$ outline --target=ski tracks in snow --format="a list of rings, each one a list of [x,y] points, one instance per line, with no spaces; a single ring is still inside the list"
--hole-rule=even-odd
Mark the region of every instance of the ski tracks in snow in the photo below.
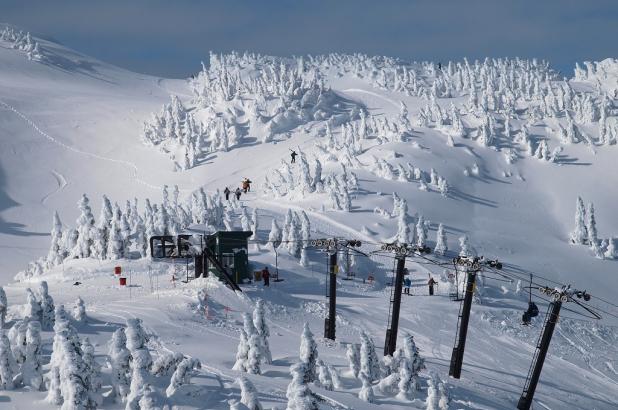
[[[55,170],[52,170],[51,173],[52,175],[55,179],[58,185],[56,189],[49,193],[44,196],[41,200],[41,204],[44,205],[50,197],[64,190],[68,184],[67,180],[63,174]]]
[[[347,93],[360,93],[367,94],[387,102],[391,104],[397,108],[400,108],[400,103],[396,101],[377,93],[368,90],[352,88],[353,89],[348,89],[342,90],[342,92]]]
[[[69,151],[95,159],[122,165],[128,167],[131,171],[131,177],[136,182],[151,189],[160,190],[162,187],[153,185],[139,178],[138,173],[138,167],[133,163],[129,161],[117,159],[101,156],[101,155],[85,151],[71,146],[51,136],[40,128],[37,124],[24,114],[12,106],[0,100],[0,106],[4,107],[22,119],[39,134],[51,142]]]

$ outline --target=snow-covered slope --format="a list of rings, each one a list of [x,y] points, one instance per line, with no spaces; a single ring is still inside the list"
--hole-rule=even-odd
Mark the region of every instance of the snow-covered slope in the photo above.
[[[437,372],[446,380],[459,305],[449,300],[447,278],[441,279],[437,298],[426,297],[426,274],[439,278],[459,250],[458,238],[467,234],[477,254],[502,260],[508,277],[526,279],[531,272],[542,285],[571,284],[594,295],[590,305],[602,309],[603,321],[596,325],[569,311],[559,325],[537,394],[538,404],[551,408],[614,408],[618,400],[617,343],[615,305],[618,278],[615,258],[597,259],[588,246],[570,244],[577,195],[595,206],[599,240],[618,234],[614,208],[618,199],[616,147],[609,142],[616,126],[616,61],[606,60],[568,82],[578,109],[568,110],[577,123],[578,141],[565,142],[569,125],[563,109],[565,86],[542,64],[515,61],[442,67],[360,56],[328,56],[304,61],[256,56],[222,56],[191,81],[159,79],[122,70],[39,38],[40,59],[34,59],[0,40],[0,283],[7,285],[11,321],[23,317],[24,288],[45,278],[57,303],[71,304],[78,295],[85,299],[91,322],[78,326],[79,333],[90,335],[101,363],[112,331],[130,317],[141,317],[152,338],[149,346],[156,355],[171,349],[201,359],[203,366],[193,395],[171,398],[172,403],[189,408],[227,408],[226,400],[239,396],[232,369],[242,313],[251,310],[258,297],[267,302],[274,363],[252,378],[264,403],[282,408],[289,379],[288,367],[296,361],[303,322],[308,322],[317,336],[321,336],[325,311],[324,253],[309,250],[309,266],[302,267],[287,251],[279,251],[280,269],[286,280],[266,289],[248,284],[240,297],[213,280],[185,284],[169,282],[171,265],[145,259],[129,261],[68,260],[23,283],[10,282],[31,261],[47,256],[54,210],[68,227],[80,216],[76,203],[84,192],[90,197],[95,217],[103,194],[122,205],[132,199],[161,201],[161,187],[178,185],[181,199],[191,203],[192,193],[202,187],[211,194],[225,186],[236,187],[244,176],[254,181],[253,188],[229,214],[239,228],[241,207],[260,208],[258,240],[266,243],[273,218],[282,225],[288,209],[307,211],[314,237],[337,236],[362,240],[366,254],[397,238],[399,219],[394,213],[392,192],[407,202],[409,227],[413,231],[420,215],[428,222],[428,246],[435,247],[437,225],[444,224],[450,251],[445,257],[430,256],[444,266],[427,265],[423,259],[409,260],[415,296],[403,298],[401,330],[411,332],[428,364],[415,400],[407,402],[379,392],[373,406],[356,398],[361,382],[348,374],[344,355],[346,343],[358,343],[361,329],[365,329],[381,347],[388,313],[392,259],[383,254],[356,258],[356,280],[339,282],[337,344],[319,339],[319,355],[342,372],[342,387],[333,392],[311,387],[325,397],[322,408],[423,408],[429,372]],[[462,380],[448,380],[454,408],[513,408],[523,385],[545,311],[527,328],[518,323],[527,298],[516,292],[517,283],[493,281],[489,272],[481,289],[483,304],[474,304]],[[250,258],[255,268],[274,265],[274,252],[251,248]],[[480,94],[472,108],[467,74],[477,76],[476,88],[486,90],[485,82],[501,85],[491,93]],[[110,274],[117,263],[132,274],[133,288],[119,288]],[[196,312],[197,292],[207,288],[210,319]],[[10,394],[14,407],[43,398],[45,393]],[[609,138],[599,138],[600,109],[605,110]],[[494,75],[503,68],[514,78],[504,85]],[[169,380],[154,377],[151,382],[162,392]],[[293,166],[288,165],[291,148],[302,154]],[[448,190],[431,180],[431,170],[448,184]],[[316,187],[315,168],[318,160],[324,169]],[[42,333],[49,354],[52,332]],[[102,407],[121,408],[108,397]],[[362,283],[370,274],[378,280],[373,284]],[[523,95],[510,97],[507,89],[519,90]],[[185,167],[184,157],[191,150],[193,159]],[[586,97],[596,109],[588,115]],[[542,144],[549,145],[546,151],[534,156]],[[173,94],[179,99],[163,110]],[[189,134],[186,121],[197,123]],[[152,137],[144,138],[144,121]],[[111,383],[106,369],[103,385]]]

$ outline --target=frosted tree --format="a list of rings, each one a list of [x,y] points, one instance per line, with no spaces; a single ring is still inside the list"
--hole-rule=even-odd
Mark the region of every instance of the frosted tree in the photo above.
[[[86,384],[88,387],[88,393],[91,401],[100,406],[102,403],[103,398],[100,392],[102,386],[101,373],[101,368],[95,358],[94,352],[94,348],[87,337],[81,342],[82,357],[84,364],[84,376],[86,380]]]
[[[270,350],[268,338],[270,337],[269,329],[265,319],[265,314],[264,303],[261,299],[257,301],[256,306],[253,312],[253,322],[260,339],[262,353],[262,357],[266,364],[272,364],[272,355]]]
[[[122,234],[121,229],[121,223],[119,220],[113,219],[111,225],[109,237],[108,246],[106,254],[109,259],[116,260],[123,258],[125,256],[124,253],[125,248]]]
[[[397,201],[397,213],[398,221],[397,242],[401,244],[408,243],[412,240],[410,228],[408,224],[408,211],[407,202],[404,198]]]
[[[143,328],[141,319],[135,318],[131,319],[127,319],[127,325],[125,331],[127,342],[127,347],[133,357],[138,350],[143,351],[142,356],[144,356],[142,361],[146,368],[150,369],[152,362],[152,358],[146,346],[148,338]]]
[[[301,249],[301,260],[300,262],[301,266],[308,267],[309,263],[307,256],[307,248],[309,241],[311,237],[311,225],[308,216],[304,210],[300,213],[301,225],[300,231]]]
[[[235,363],[232,369],[238,371],[247,372],[247,365],[249,350],[248,338],[246,333],[244,329],[240,329],[240,336],[239,343],[237,348],[236,359]]]
[[[151,374],[158,376],[162,376],[166,375],[171,376],[176,369],[179,363],[185,358],[183,354],[179,352],[166,352],[159,355],[153,363],[151,370]]]
[[[60,374],[60,391],[63,399],[62,410],[96,408],[97,404],[91,398],[89,394],[89,389],[88,380],[85,376],[86,368],[79,347],[74,345],[70,339],[64,337],[60,344],[60,356],[61,358],[59,370]],[[66,333],[66,330],[61,333]]]
[[[32,320],[41,321],[42,309],[40,304],[35,295],[30,288],[26,288],[27,301],[25,307],[24,313],[24,317],[29,318]]]
[[[440,381],[438,385],[438,396],[439,394],[438,406],[439,410],[448,410],[449,408],[450,401],[450,397],[447,386],[445,385],[447,384],[442,381]]]
[[[241,209],[241,213],[240,217],[241,225],[243,231],[250,231],[251,229],[251,220],[248,213],[247,209],[244,205]]]
[[[24,319],[26,320],[17,320],[10,329],[8,333],[8,337],[10,341],[11,349],[14,358],[16,363],[20,365],[24,363],[26,358],[27,342],[26,338],[27,334],[27,326],[29,318]]]
[[[47,262],[50,266],[54,266],[60,264],[64,259],[62,223],[59,216],[57,210],[54,214],[52,227],[51,234],[51,242],[50,247],[47,258]]]
[[[76,227],[78,234],[77,242],[72,251],[73,256],[79,258],[85,258],[90,257],[93,244],[93,232],[95,221],[89,204],[89,200],[85,193],[77,204],[80,210],[80,215],[76,223]]]
[[[258,397],[258,393],[255,387],[250,380],[245,377],[241,377],[237,379],[237,383],[240,385],[241,393],[241,403],[245,405],[248,409],[253,410],[262,410],[263,408],[259,401]]]
[[[292,376],[292,380],[287,388],[286,397],[288,400],[286,410],[318,410],[318,405],[316,400],[307,383],[309,369],[307,368],[307,364],[303,362],[299,362],[292,366],[290,369]]]
[[[425,404],[427,410],[439,410],[438,404],[439,402],[439,396],[437,376],[433,374],[428,381],[428,385],[427,396]]]
[[[616,242],[618,239],[614,237],[608,239],[608,245],[606,250],[604,254],[605,257],[609,259],[615,259],[618,255],[618,251],[616,248]]]
[[[85,304],[82,298],[78,297],[75,302],[74,305],[73,309],[72,314],[74,320],[79,323],[83,323],[86,322],[87,317],[86,315],[86,311]]]
[[[317,374],[316,385],[317,385],[325,389],[330,391],[334,390],[333,380],[332,375],[328,366],[320,359],[318,359],[316,364],[317,366]]]
[[[253,208],[251,220],[251,230],[253,233],[250,239],[256,241],[258,237],[258,230],[259,226],[258,215],[258,208]]]
[[[53,298],[49,295],[48,290],[48,285],[46,281],[43,281],[39,284],[38,297],[42,311],[41,316],[41,325],[43,330],[51,330],[54,324],[55,308]]]
[[[166,394],[168,398],[175,394],[182,386],[190,384],[193,374],[195,369],[202,367],[199,361],[193,358],[185,358],[180,362],[172,376],[169,384],[166,390]]]
[[[275,219],[272,220],[271,228],[268,239],[269,243],[269,248],[270,246],[273,250],[275,249],[277,244],[281,242],[282,238],[282,233]]]
[[[362,400],[369,403],[373,403],[375,401],[375,397],[372,385],[371,384],[370,377],[362,371],[358,374],[362,384],[361,391],[360,389],[358,397]]]
[[[300,361],[305,364],[306,368],[305,377],[306,377],[305,382],[307,383],[315,381],[317,376],[316,369],[316,362],[318,358],[318,354],[317,345],[313,337],[313,335],[307,323],[305,323],[301,337],[300,352]]]
[[[126,336],[123,328],[118,328],[113,334],[110,342],[108,354],[111,368],[111,382],[113,389],[113,393],[115,397],[123,401],[125,400],[129,392],[130,360],[131,356],[129,351],[126,347]]]
[[[469,236],[465,235],[459,238],[460,250],[459,255],[465,257],[473,256],[472,255],[472,251],[471,247],[469,243]]]
[[[440,223],[437,230],[436,237],[436,244],[434,252],[439,255],[445,255],[448,250],[446,232],[445,234],[444,228],[442,223]]]
[[[586,244],[588,240],[588,233],[586,224],[587,222],[586,212],[583,201],[578,195],[576,203],[575,224],[575,228],[571,234],[571,239],[573,243],[578,244]]]
[[[0,390],[10,390],[14,387],[13,382],[13,369],[14,365],[12,355],[10,344],[8,339],[4,332],[0,332]]]
[[[159,404],[161,400],[155,390],[150,384],[144,385],[140,394],[140,398],[138,404],[140,410],[164,410],[163,406]]]
[[[25,361],[21,369],[23,381],[25,385],[30,386],[33,390],[38,391],[44,388],[42,374],[41,351],[41,338],[40,334],[41,328],[40,323],[36,321],[30,321],[27,326],[26,339],[26,356]]]
[[[130,387],[129,392],[126,398],[126,403],[125,410],[141,410],[139,404],[140,400],[143,398],[144,392],[143,387],[146,383],[147,375],[148,375],[146,363],[143,359],[145,358],[139,350],[135,355],[132,352],[131,370]]]
[[[426,246],[427,234],[427,227],[425,223],[424,216],[420,215],[417,220],[416,229],[416,234],[417,240],[416,242],[417,246],[422,247]]]
[[[2,286],[0,286],[0,332],[1,332],[5,325],[6,321],[6,316],[8,309],[8,303],[6,294]]]
[[[360,358],[360,374],[363,374],[372,382],[379,379],[381,375],[380,363],[376,352],[374,343],[366,332],[362,331],[361,335]]]
[[[349,368],[352,373],[354,377],[358,377],[360,370],[360,346],[357,344],[351,343],[347,345],[346,352],[346,356],[348,360]]]
[[[589,203],[587,209],[586,213],[587,217],[586,224],[586,228],[588,235],[588,243],[591,249],[597,257],[602,258],[603,256],[601,252],[599,247],[599,243],[597,234],[596,221],[594,214],[594,207],[592,203]]]
[[[247,360],[246,365],[247,373],[254,374],[261,374],[262,351],[261,338],[256,332],[249,337],[248,344],[249,348]]]

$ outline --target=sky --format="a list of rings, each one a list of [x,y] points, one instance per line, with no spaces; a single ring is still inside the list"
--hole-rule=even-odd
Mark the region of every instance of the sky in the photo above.
[[[237,0],[215,1],[177,0],[99,0],[0,0],[0,22],[10,23],[32,32],[48,36],[80,52],[134,71],[169,78],[184,78],[199,70],[201,61],[207,62],[209,52],[249,51],[278,55],[318,54],[332,52],[379,54],[413,60],[445,61],[491,57],[514,57],[546,59],[565,75],[571,76],[575,61],[598,60],[618,56],[618,0],[510,0],[435,0],[431,1],[399,0],[330,0]]]

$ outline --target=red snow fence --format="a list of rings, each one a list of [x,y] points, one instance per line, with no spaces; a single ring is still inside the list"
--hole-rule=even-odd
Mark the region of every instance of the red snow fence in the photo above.
[[[120,286],[126,286],[127,282],[127,278],[125,277],[121,277],[120,276],[119,281]]]
[[[121,266],[116,266],[114,269],[114,274],[116,275],[120,275],[122,270],[121,271]]]

